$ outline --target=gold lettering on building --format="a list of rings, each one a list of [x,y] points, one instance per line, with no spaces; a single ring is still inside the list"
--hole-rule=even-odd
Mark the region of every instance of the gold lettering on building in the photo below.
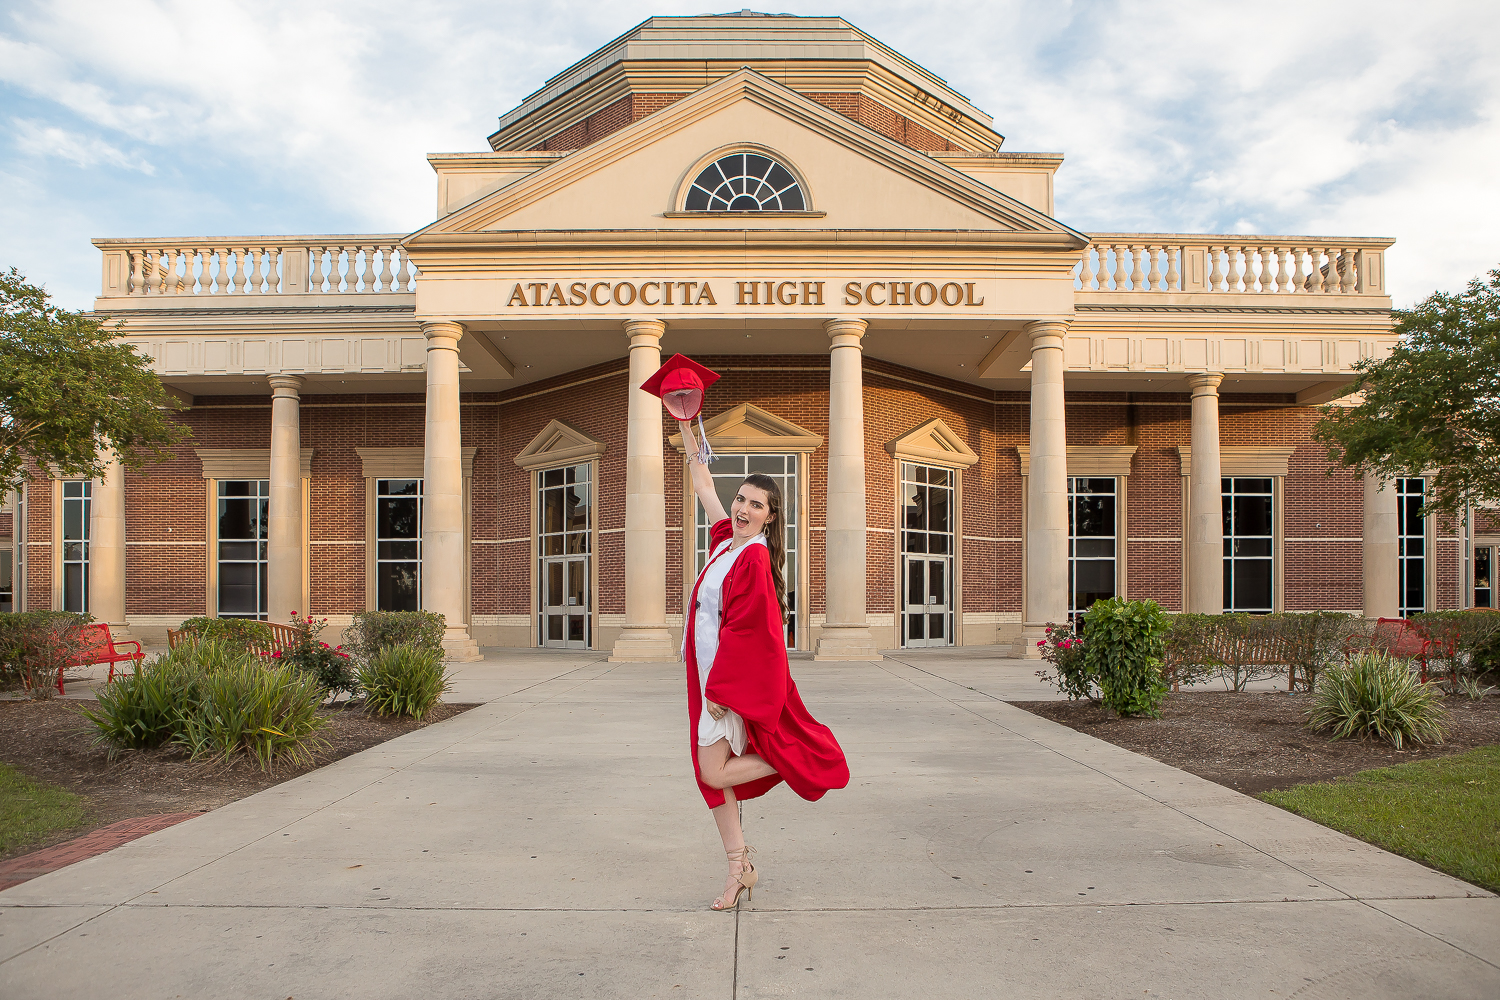
[[[638,303],[646,307],[718,305],[710,281],[689,281],[654,280],[641,282],[575,281],[566,284],[554,281],[515,282],[506,307],[548,308],[609,307],[627,307]],[[984,305],[984,297],[976,293],[977,282],[888,280],[867,282],[851,281],[843,283],[843,306],[867,305],[876,307],[927,308],[940,305],[946,307],[976,307]],[[757,279],[735,282],[735,306],[762,307],[825,307],[825,282],[796,279]]]

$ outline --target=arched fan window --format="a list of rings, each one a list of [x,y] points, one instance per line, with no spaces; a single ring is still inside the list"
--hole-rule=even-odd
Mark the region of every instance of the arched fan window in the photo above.
[[[779,211],[806,211],[804,194],[794,175],[784,166],[767,156],[752,152],[738,152],[721,157],[703,169],[690,185],[684,207],[686,211],[730,212]]]

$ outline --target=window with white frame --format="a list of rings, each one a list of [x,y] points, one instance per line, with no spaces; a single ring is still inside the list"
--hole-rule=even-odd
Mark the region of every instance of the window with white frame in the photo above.
[[[592,621],[590,596],[592,524],[592,462],[537,471],[537,540],[539,584],[538,604],[540,645],[552,647],[587,649],[592,644]]]
[[[420,609],[422,488],[422,479],[378,479],[376,485],[376,608],[380,611],[415,611]]]
[[[1095,601],[1115,597],[1117,590],[1118,519],[1117,479],[1112,477],[1068,477],[1069,546],[1069,618],[1074,619],[1090,610]]]
[[[1398,613],[1403,619],[1426,611],[1426,519],[1424,515],[1425,480],[1420,478],[1397,479],[1398,545]]]
[[[269,480],[220,480],[217,485],[217,612],[219,617],[267,619],[268,614],[267,591],[267,557]]]
[[[1270,613],[1274,610],[1274,479],[1269,477],[1226,477],[1222,480],[1224,575],[1224,611],[1229,612]]]
[[[91,492],[91,481],[63,481],[62,486],[62,521],[61,530],[62,552],[62,610],[74,612],[87,612],[89,588],[89,543]]]

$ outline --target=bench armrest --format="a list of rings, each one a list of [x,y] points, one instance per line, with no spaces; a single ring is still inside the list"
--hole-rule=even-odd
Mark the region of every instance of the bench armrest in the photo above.
[[[133,640],[112,641],[112,645],[118,653],[118,647],[127,646],[135,646],[135,656],[139,657],[144,655],[139,641]]]

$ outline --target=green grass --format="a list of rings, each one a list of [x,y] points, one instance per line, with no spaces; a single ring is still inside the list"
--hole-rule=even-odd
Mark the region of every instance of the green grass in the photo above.
[[[1260,794],[1259,798],[1332,828],[1490,890],[1500,892],[1500,747],[1487,747],[1448,757],[1363,771],[1331,782],[1310,784]]]
[[[84,798],[63,789],[33,781],[9,766],[0,763],[0,855],[46,840],[50,835],[82,824],[89,817]]]

